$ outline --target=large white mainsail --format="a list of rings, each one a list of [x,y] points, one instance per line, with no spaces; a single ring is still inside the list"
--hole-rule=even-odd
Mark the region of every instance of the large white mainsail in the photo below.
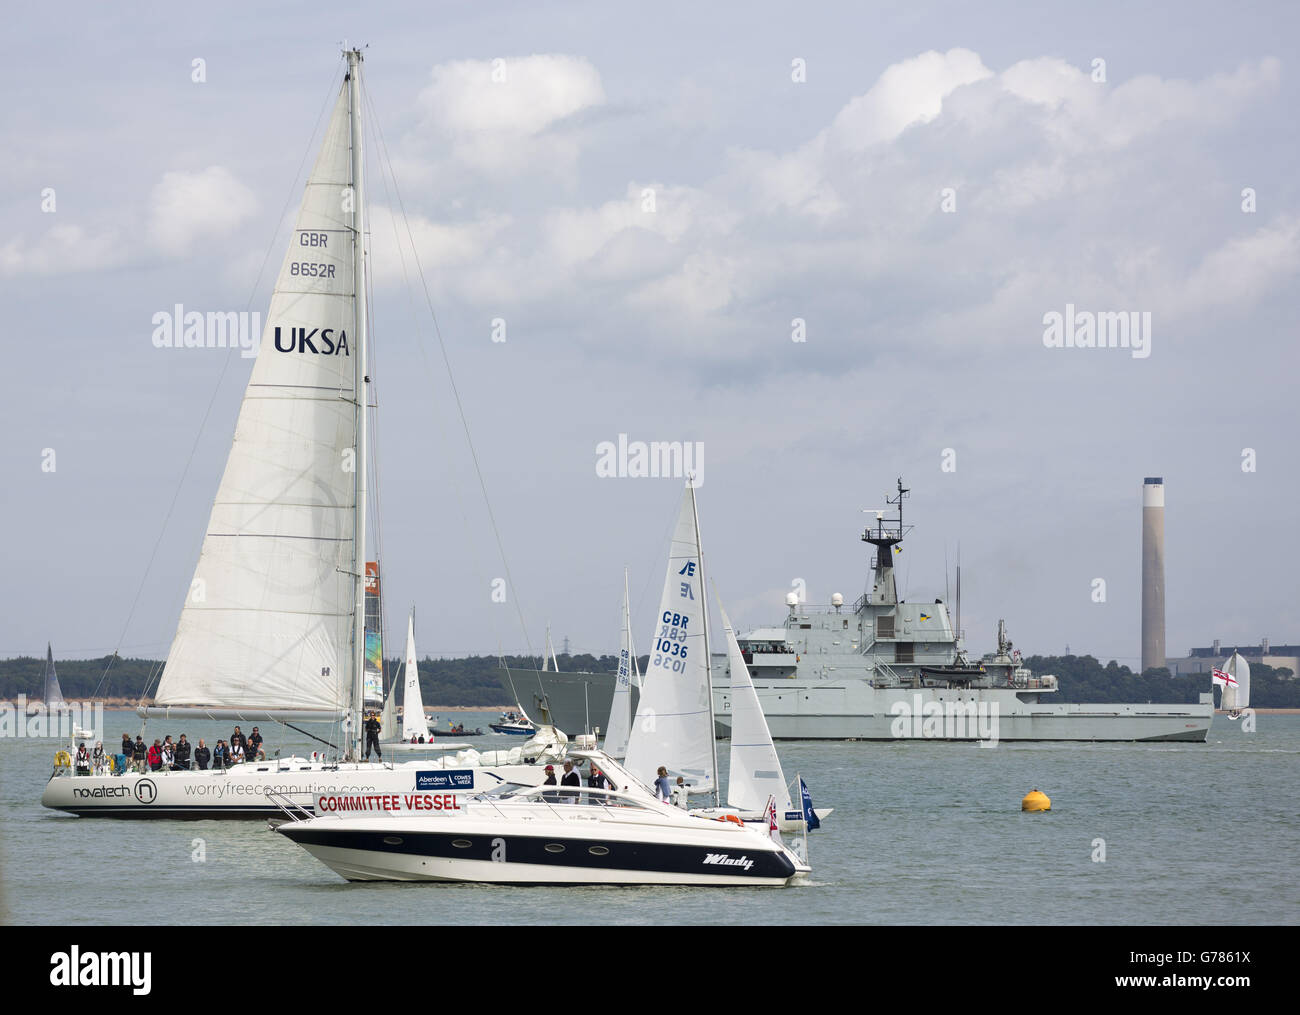
[[[409,619],[404,674],[403,714],[402,721],[401,739],[409,743],[414,738],[431,739],[424,712],[419,681],[414,632],[414,610]]]
[[[627,583],[627,572],[625,568],[625,589],[619,665],[604,746],[605,752],[616,758],[624,758],[627,754],[631,723],[631,690],[632,686],[641,687],[631,630],[629,597]]]
[[[732,723],[727,799],[728,805],[744,812],[757,812],[763,810],[768,801],[774,799],[781,815],[792,810],[791,798],[766,720],[735,634],[725,611],[719,603],[728,647],[731,688],[730,700]]]
[[[1249,707],[1250,693],[1250,670],[1248,662],[1235,650],[1231,657],[1226,661],[1221,669],[1215,669],[1212,682],[1221,686],[1220,708],[1230,713],[1229,718],[1237,718],[1241,710]]]
[[[361,219],[354,182],[350,105],[357,91],[345,80],[309,180],[270,305],[266,326],[240,411],[233,444],[209,520],[200,556],[155,699],[156,706],[196,705],[209,709],[281,714],[301,711],[332,719],[353,706],[353,645],[358,581],[356,544],[358,469],[364,470],[364,451],[358,452],[357,337],[356,235],[352,223]]]
[[[670,549],[667,572],[649,660],[628,745],[625,767],[650,785],[660,765],[674,777],[681,774],[695,792],[716,790],[714,723],[709,682],[705,600],[700,549],[693,488],[686,487]]]

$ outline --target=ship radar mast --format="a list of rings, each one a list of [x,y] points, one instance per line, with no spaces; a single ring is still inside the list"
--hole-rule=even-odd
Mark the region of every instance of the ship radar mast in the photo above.
[[[901,476],[897,481],[897,494],[893,497],[886,497],[887,509],[876,511],[875,525],[867,527],[861,538],[876,547],[876,558],[873,566],[875,572],[870,600],[872,604],[889,605],[898,603],[893,568],[894,547],[900,543],[911,526],[905,526],[903,519],[903,502],[910,493],[910,489],[903,486]],[[896,517],[891,519],[884,518],[889,509],[893,507]]]

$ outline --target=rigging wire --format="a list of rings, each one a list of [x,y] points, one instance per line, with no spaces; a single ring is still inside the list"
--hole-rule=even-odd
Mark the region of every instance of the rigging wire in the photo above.
[[[406,233],[416,273],[419,278],[454,400],[504,571],[508,592],[513,601],[528,653],[532,657],[531,640],[510,571],[508,561],[462,401],[455,379],[446,345],[441,332],[413,234],[384,136],[374,109],[373,97],[367,92],[365,96],[371,110],[371,117],[393,188],[391,196],[395,197]],[[410,280],[396,219],[390,203],[389,212],[395,235],[396,246],[409,299]],[[423,344],[417,343],[426,373],[432,376]],[[547,695],[535,660],[533,666],[544,701]],[[508,667],[506,673],[513,692],[518,696]],[[381,165],[381,175],[387,196],[388,179],[384,179]],[[498,647],[498,658],[504,667],[504,657]],[[459,502],[460,494],[458,489],[456,495]],[[466,529],[469,521],[465,515]]]

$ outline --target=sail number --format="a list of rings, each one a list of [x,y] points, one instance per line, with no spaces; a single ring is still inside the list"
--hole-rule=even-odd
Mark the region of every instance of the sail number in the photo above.
[[[684,672],[688,649],[686,644],[688,617],[666,610],[662,617],[662,624],[655,645],[656,652],[652,665],[669,668],[674,672]]]
[[[289,275],[318,278],[335,278],[335,265],[305,262],[291,262]]]

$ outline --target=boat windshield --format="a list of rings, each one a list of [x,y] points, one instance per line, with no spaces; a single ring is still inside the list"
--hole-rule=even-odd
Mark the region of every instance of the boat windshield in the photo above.
[[[531,789],[531,785],[507,781],[474,795],[474,799],[484,799],[495,800],[506,799]]]

